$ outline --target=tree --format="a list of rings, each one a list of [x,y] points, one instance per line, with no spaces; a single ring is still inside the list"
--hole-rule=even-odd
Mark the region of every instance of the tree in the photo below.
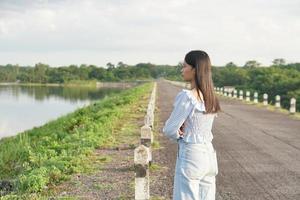
[[[79,68],[78,75],[81,81],[82,80],[88,80],[90,71],[91,67],[90,69],[86,64],[81,64]]]
[[[244,66],[244,67],[249,68],[259,67],[262,65],[260,63],[254,60],[250,60],[246,62]]]
[[[44,64],[40,63],[36,63],[38,64],[35,64],[34,71],[35,82],[42,83],[46,83],[47,81],[47,79],[46,72],[49,66],[49,65]]]
[[[109,70],[113,70],[115,68],[114,64],[113,64],[109,62],[106,64],[106,65],[108,69]]]
[[[275,66],[281,66],[286,64],[286,63],[285,59],[281,58],[276,58],[278,59],[274,59],[272,62],[274,67]]]
[[[93,67],[93,68],[89,74],[89,78],[94,79],[100,80],[104,80],[106,75],[106,69],[102,68],[98,68],[94,67],[96,68]]]
[[[238,66],[232,62],[230,62],[226,64],[225,67],[234,67],[234,68]]]
[[[177,67],[176,65],[176,69],[179,69],[180,72],[183,67],[183,62],[178,62]]]
[[[120,61],[119,63],[118,61],[117,68],[121,68],[128,67],[128,65],[127,65]]]

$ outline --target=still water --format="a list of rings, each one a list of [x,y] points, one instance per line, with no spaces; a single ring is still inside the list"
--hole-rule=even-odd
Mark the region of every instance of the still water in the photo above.
[[[0,85],[0,139],[4,137],[15,135],[18,133],[31,128],[42,125],[48,121],[55,119],[62,115],[64,115],[86,105],[90,104],[91,102],[96,101],[111,93],[117,93],[121,91],[121,88],[108,88],[102,89],[83,87],[73,87],[51,86],[31,86],[9,85]]]

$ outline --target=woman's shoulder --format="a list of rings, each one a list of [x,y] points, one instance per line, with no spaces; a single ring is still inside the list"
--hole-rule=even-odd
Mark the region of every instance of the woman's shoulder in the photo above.
[[[177,102],[181,100],[187,101],[188,100],[192,100],[189,92],[187,89],[182,89],[182,90],[178,92],[175,98],[175,102]]]
[[[173,106],[177,106],[177,105],[180,101],[184,101],[184,103],[187,99],[187,94],[186,96],[185,92],[183,88],[180,92],[178,92],[175,98]]]
[[[191,90],[187,89],[183,89],[176,95],[175,102],[174,106],[176,106],[176,104],[180,101],[185,101],[187,103],[189,102],[191,106],[196,106],[197,109],[201,111],[205,111],[205,104],[196,99],[196,98],[191,92]]]
[[[192,90],[186,89],[182,89],[181,93],[182,93],[194,104],[199,104],[197,103],[204,104],[204,102],[200,100],[198,100],[198,98],[194,95]]]

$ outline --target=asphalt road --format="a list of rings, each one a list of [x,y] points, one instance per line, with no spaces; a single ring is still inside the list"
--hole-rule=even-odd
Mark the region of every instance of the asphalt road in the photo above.
[[[300,199],[300,121],[292,118],[284,114],[251,105],[246,104],[238,100],[229,99],[222,96],[218,96],[220,100],[223,112],[219,113],[214,122],[212,131],[214,136],[213,144],[217,152],[218,159],[219,173],[216,178],[217,189],[216,200],[229,199],[256,200],[265,199],[296,200]],[[153,159],[167,166],[169,170],[166,173],[166,178],[162,179],[160,185],[165,189],[155,190],[151,194],[164,196],[167,199],[171,199],[173,179],[177,148],[176,144],[172,143],[162,136],[158,139],[165,148],[159,151]],[[158,98],[157,96],[158,115],[160,119],[159,127],[160,131],[172,110],[172,104],[176,95],[182,88],[175,86],[163,81],[158,81]]]

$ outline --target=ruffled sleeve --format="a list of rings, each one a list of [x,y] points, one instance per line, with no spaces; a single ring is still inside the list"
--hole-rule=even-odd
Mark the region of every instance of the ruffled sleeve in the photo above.
[[[191,116],[193,116],[195,110],[197,110],[204,113],[205,111],[206,113],[206,110],[204,102],[199,102],[193,94],[191,94],[191,91],[186,89],[183,89],[183,92],[185,92],[188,98],[194,106],[194,108],[191,113]]]
[[[184,89],[182,91],[178,93],[173,104],[173,111],[172,111],[170,116],[166,122],[163,128],[163,132],[165,136],[166,136],[171,140],[176,142],[179,137],[179,129],[187,118],[193,109],[194,105]]]

